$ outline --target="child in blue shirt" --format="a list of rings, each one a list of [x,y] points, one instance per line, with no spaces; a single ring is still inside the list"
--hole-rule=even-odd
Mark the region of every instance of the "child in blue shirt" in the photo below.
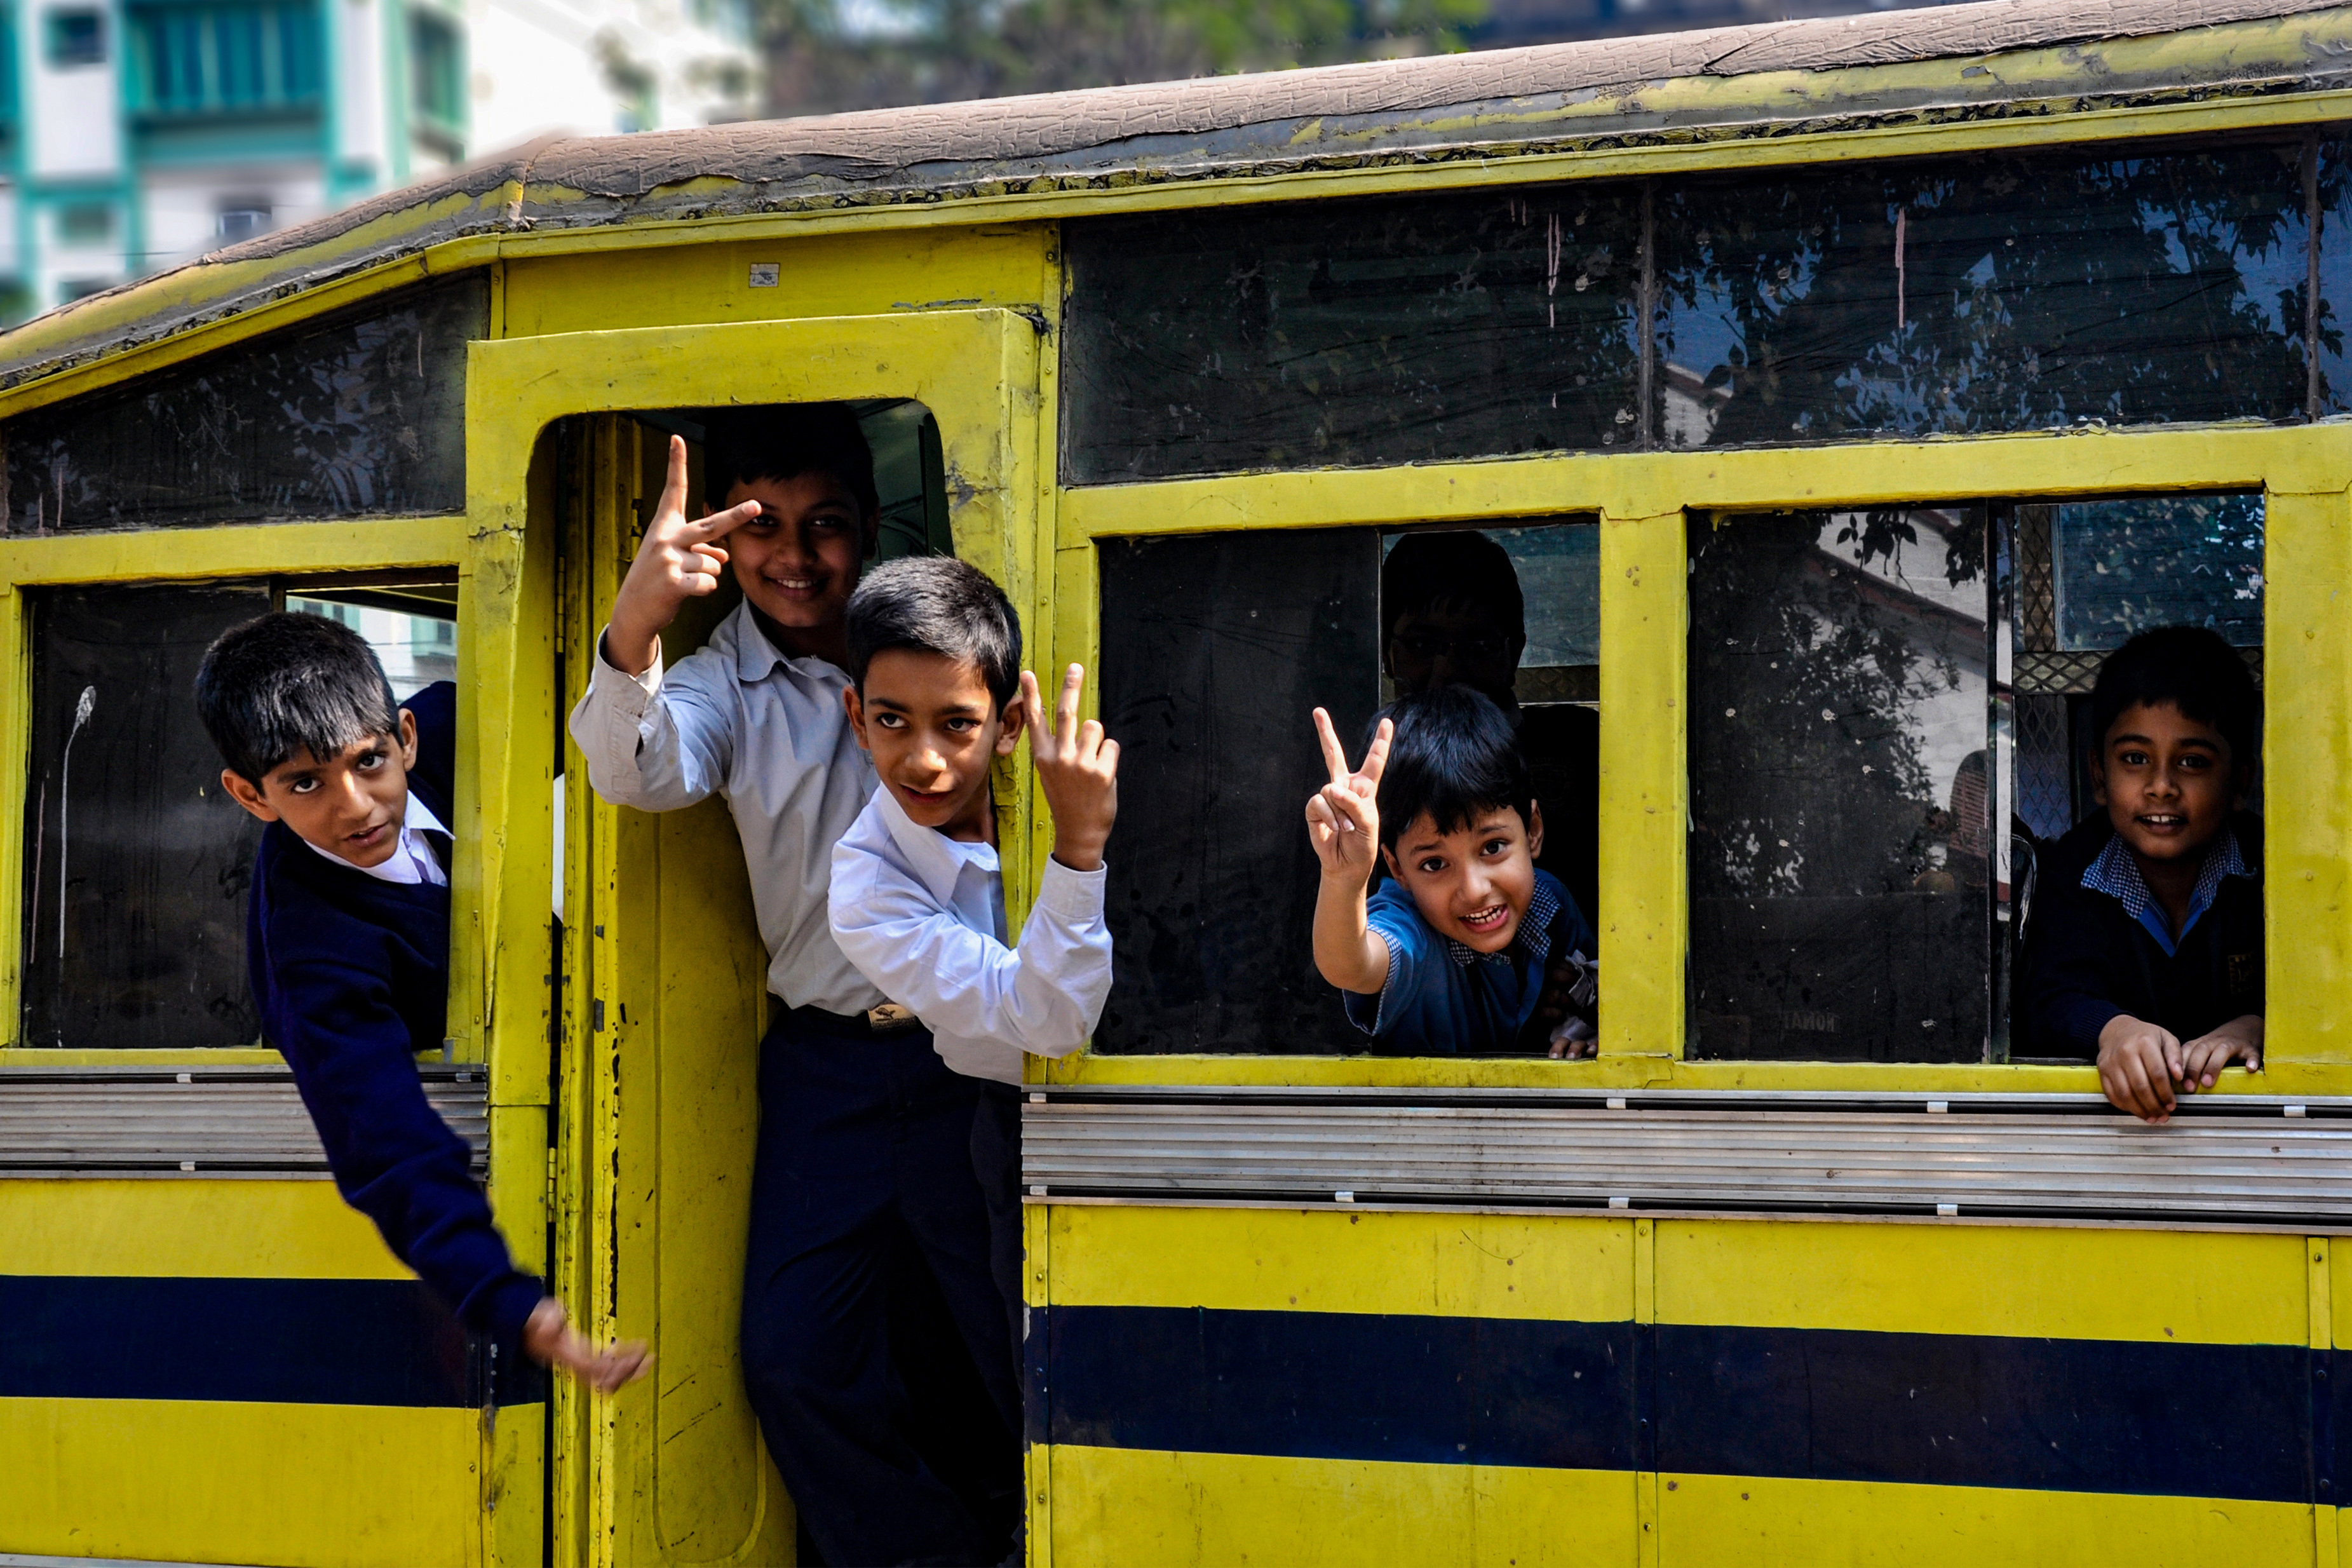
[[[455,713],[455,688],[436,683],[398,706],[375,654],[353,630],[322,616],[278,612],[230,628],[209,647],[195,683],[199,715],[224,758],[223,789],[266,826],[256,857],[247,921],[247,972],[266,1038],[288,1061],[344,1200],[373,1221],[388,1247],[470,1328],[609,1394],[641,1373],[647,1358],[640,1343],[598,1348],[571,1326],[563,1305],[515,1267],[470,1167],[470,1151],[430,1107],[415,1068],[415,1053],[441,1048],[446,1022]]]
[[[1448,684],[1399,700],[1381,719],[1361,770],[1350,771],[1326,710],[1314,711],[1330,780],[1306,805],[1309,837],[1323,868],[1312,936],[1318,972],[1344,993],[1348,1017],[1384,1051],[1402,1055],[1472,1055],[1547,1050],[1561,1057],[1570,1038],[1588,1038],[1594,997],[1591,978],[1575,987],[1567,1021],[1549,1031],[1537,1021],[1550,959],[1563,953],[1589,963],[1598,941],[1572,898],[1554,877],[1535,868],[1544,827],[1511,723],[1490,699],[1465,686]],[[1367,897],[1376,848],[1391,879]]]

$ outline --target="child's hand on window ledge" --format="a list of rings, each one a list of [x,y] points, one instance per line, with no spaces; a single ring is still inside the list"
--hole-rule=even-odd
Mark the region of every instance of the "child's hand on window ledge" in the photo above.
[[[524,1351],[545,1366],[567,1373],[596,1393],[608,1395],[646,1374],[652,1361],[643,1342],[621,1342],[601,1349],[571,1326],[566,1309],[558,1299],[544,1297],[528,1318],[521,1339]]]
[[[2184,1067],[2183,1047],[2171,1032],[2120,1013],[2104,1026],[2099,1037],[2097,1064],[2102,1090],[2113,1105],[2155,1125],[2169,1121]]]
[[[2250,1072],[2261,1072],[2263,1040],[2263,1017],[2246,1014],[2183,1046],[2182,1093],[2193,1093],[2213,1088],[2221,1070],[2232,1062],[2242,1062]]]

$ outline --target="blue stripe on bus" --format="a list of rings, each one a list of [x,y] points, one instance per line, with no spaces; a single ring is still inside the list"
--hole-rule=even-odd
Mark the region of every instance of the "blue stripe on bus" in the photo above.
[[[1593,1468],[2305,1501],[2328,1477],[2329,1455],[2315,1452],[2315,1386],[2326,1362],[2301,1346],[2149,1343],[1849,1331],[1124,1307],[1056,1307],[1045,1310],[1041,1433],[1055,1443],[1286,1457]]]
[[[503,1354],[496,1379],[484,1376],[490,1358],[423,1286],[415,1280],[302,1279],[0,1275],[0,1397],[142,1399],[478,1408],[487,1382],[500,1405],[544,1398],[536,1377],[508,1374],[516,1357]]]

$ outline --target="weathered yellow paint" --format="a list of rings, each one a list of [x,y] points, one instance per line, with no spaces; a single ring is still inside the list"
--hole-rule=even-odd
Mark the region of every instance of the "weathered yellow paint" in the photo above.
[[[1058,304],[1057,273],[1051,268],[1052,226],[1031,225],[924,229],[804,237],[795,234],[730,237],[714,243],[707,233],[692,248],[628,249],[549,257],[518,256],[507,263],[507,338],[643,327],[705,325],[762,320],[890,314],[1016,305],[1040,310]],[[777,286],[753,289],[748,281],[754,262],[775,262],[781,270]]]
[[[345,1205],[331,1181],[125,1179],[58,1181],[0,1179],[0,1275],[80,1275],[160,1278],[405,1279],[413,1277],[387,1250],[371,1222]]]
[[[1610,979],[1600,1018],[1601,1057],[1679,1057],[1686,1003],[1684,981],[1687,892],[1685,870],[1687,812],[1684,714],[1686,575],[1684,514],[1678,510],[1660,513],[1603,514],[1599,564],[1601,658],[1598,931]]]
[[[1194,1307],[1237,1310],[1312,1311],[1596,1321],[1627,1321],[1634,1313],[1633,1218],[1520,1218],[1467,1214],[1049,1205],[1055,1304]]]
[[[1661,1221],[1658,1229],[1658,1321],[1681,1323],[2179,1343],[2300,1344],[2308,1335],[2303,1237],[2001,1225],[1893,1225],[1869,1222],[1818,1223],[1745,1219]]]
[[[584,1302],[598,1336],[648,1340],[660,1358],[654,1377],[614,1399],[588,1402],[593,1559],[632,1563],[781,1563],[791,1558],[793,1510],[764,1454],[742,1381],[737,1343],[758,1114],[757,1079],[766,965],[740,844],[722,800],[658,816],[613,807],[594,798],[573,748],[567,785],[593,823],[591,877],[567,935],[581,1075],[588,1088],[589,1168],[614,1176],[593,1184]],[[667,440],[626,418],[591,423],[592,503],[572,554],[583,578],[566,640],[574,689],[584,689],[595,637],[637,540],[636,503],[656,497],[666,476]],[[664,637],[666,659],[674,663],[702,645],[726,605],[710,600],[691,606]]]
[[[1978,1568],[1995,1563],[2026,1568],[2067,1568],[2085,1563],[2131,1563],[2137,1568],[2269,1568],[2312,1563],[2312,1507],[2293,1503],[1668,1474],[1662,1503],[1661,1562],[1675,1566],[1738,1563],[1761,1568]]]
[[[0,1553],[274,1564],[293,1568],[469,1568],[482,1563],[486,1518],[480,1475],[481,1413],[464,1409],[227,1403],[0,1398]],[[503,1426],[537,1427],[541,1407],[521,1405],[499,1413]]]
[[[1055,1479],[1052,1568],[1318,1568],[1381,1564],[1382,1568],[1574,1568],[1634,1562],[1633,1477],[1631,1473],[1465,1465],[1459,1467],[1135,1450],[1059,1445],[1045,1451]],[[1373,1369],[1334,1368],[1332,1376],[1368,1375]]]

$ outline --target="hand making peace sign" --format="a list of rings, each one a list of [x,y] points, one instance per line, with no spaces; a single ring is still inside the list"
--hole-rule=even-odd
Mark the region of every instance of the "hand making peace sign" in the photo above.
[[[760,501],[751,500],[695,521],[685,517],[688,459],[684,439],[674,435],[670,439],[667,479],[643,540],[616,595],[604,651],[606,659],[627,673],[641,674],[656,660],[658,635],[674,621],[687,599],[713,594],[719,588],[730,557],[719,542],[731,531],[762,514]]]
[[[1381,846],[1377,794],[1394,733],[1391,721],[1381,720],[1360,770],[1350,770],[1327,710],[1318,707],[1312,714],[1330,781],[1307,802],[1306,814],[1311,843],[1328,878],[1350,878],[1360,886],[1371,875]]]
[[[1098,866],[1117,814],[1117,766],[1120,749],[1118,742],[1107,738],[1098,721],[1077,721],[1084,675],[1082,667],[1072,663],[1066,669],[1051,730],[1046,726],[1036,677],[1023,671],[1019,699],[1035,769],[1055,825],[1054,858],[1075,871],[1092,871]]]

